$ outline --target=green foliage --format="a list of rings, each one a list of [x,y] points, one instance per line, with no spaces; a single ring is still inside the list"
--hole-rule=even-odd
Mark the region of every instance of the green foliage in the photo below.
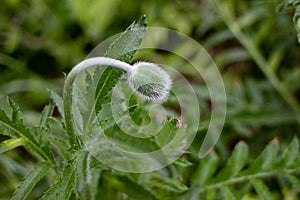
[[[134,23],[123,33],[120,36],[108,49],[105,55],[107,57],[114,58],[125,62],[130,63],[135,53],[141,44],[145,29],[146,25],[146,20],[144,16],[139,23]],[[115,85],[120,77],[123,73],[123,71],[119,69],[109,67],[106,68],[98,82],[96,91],[95,96],[95,102],[96,100],[95,109],[97,114],[100,111],[103,103],[107,100],[107,95]]]
[[[202,199],[210,199],[210,193],[214,193],[216,195],[220,195],[227,199],[239,199],[247,193],[251,191],[251,187],[254,188],[259,199],[273,199],[273,194],[265,182],[268,178],[277,176],[278,179],[291,178],[290,181],[294,184],[298,182],[298,179],[292,175],[299,172],[299,142],[297,138],[294,138],[289,145],[286,150],[282,152],[278,143],[276,140],[270,142],[265,148],[261,154],[257,156],[257,158],[249,162],[248,152],[250,147],[242,141],[236,145],[232,154],[228,160],[226,166],[221,169],[217,170],[216,163],[218,158],[213,152],[200,163],[195,173],[195,177],[199,177],[199,179],[194,178],[189,192],[182,197],[184,198],[190,198],[192,195],[197,196]],[[202,175],[205,177],[203,181],[201,175]],[[290,154],[292,150],[294,154]],[[209,175],[209,179],[205,178]]]
[[[153,199],[162,200],[171,199],[300,199],[300,156],[298,139],[300,118],[299,93],[300,89],[299,48],[296,39],[300,33],[299,0],[271,1],[241,1],[237,4],[234,0],[167,2],[143,0],[134,4],[117,0],[111,1],[66,1],[64,5],[55,2],[4,0],[0,10],[0,73],[0,199],[119,199]],[[98,126],[110,141],[128,151],[137,153],[154,151],[163,147],[185,128],[185,123],[179,124],[180,108],[175,97],[171,96],[165,107],[169,116],[176,117],[163,121],[159,132],[148,138],[132,137],[123,131],[122,123],[130,116],[136,125],[147,125],[150,121],[148,104],[133,96],[129,99],[129,106],[123,109],[124,102],[110,102],[111,91],[121,81],[121,90],[125,93],[130,90],[123,80],[122,71],[108,67],[103,70],[91,70],[81,74],[73,89],[73,108],[76,112],[66,113],[65,98],[60,96],[62,85],[62,71],[83,59],[87,52],[99,41],[125,28],[124,26],[143,13],[148,14],[149,25],[168,27],[182,31],[203,45],[213,57],[221,72],[226,89],[228,111],[225,125],[220,139],[209,155],[200,160],[197,153],[210,121],[211,106],[208,92],[203,80],[199,77],[181,60],[167,52],[139,50],[146,28],[146,18],[132,24],[107,48],[105,56],[119,59],[129,63],[140,58],[144,60],[153,60],[172,66],[188,79],[198,97],[201,111],[200,126],[194,142],[186,152],[180,152],[185,138],[176,141],[171,152],[161,152],[167,154],[184,153],[179,159],[167,166],[154,172],[142,173],[124,173],[111,168],[98,161],[80,142],[84,133],[99,135]],[[115,150],[108,140],[100,140],[96,143],[112,162],[122,158],[121,153]],[[167,35],[162,35],[158,46],[173,42],[166,40]],[[186,48],[186,55],[193,58],[193,49]],[[121,109],[113,115],[110,109],[111,105]],[[70,123],[74,130],[68,129]],[[175,48],[183,49],[184,45]]]
[[[69,165],[65,167],[62,173],[55,183],[50,187],[42,197],[41,199],[45,200],[46,199],[69,199],[73,191],[74,187],[76,181],[75,168],[73,165]]]
[[[22,182],[20,182],[19,186],[15,192],[15,193],[12,199],[14,200],[25,199],[26,199],[28,195],[32,190],[36,184],[40,181],[40,179],[44,177],[52,167],[51,168],[51,163],[45,162],[37,165],[32,171],[27,174]]]
[[[8,103],[12,112],[11,117],[8,116],[2,108],[0,111],[0,121],[1,125],[0,128],[1,134],[9,136],[15,138],[22,138],[24,142],[23,141],[24,146],[28,148],[32,153],[36,154],[53,163],[54,163],[52,153],[48,145],[43,142],[36,139],[37,137],[34,135],[32,133],[25,125],[23,121],[22,115],[20,111],[18,106],[9,98],[8,99]]]

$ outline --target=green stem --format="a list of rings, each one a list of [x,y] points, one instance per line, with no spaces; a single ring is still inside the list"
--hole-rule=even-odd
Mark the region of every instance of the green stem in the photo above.
[[[279,170],[274,170],[267,172],[262,172],[254,174],[248,175],[243,176],[234,178],[224,181],[209,185],[205,186],[200,186],[196,184],[198,188],[199,187],[200,187],[199,192],[200,193],[207,191],[207,190],[218,189],[225,186],[230,185],[236,184],[242,182],[248,181],[257,178],[262,178],[274,176],[281,174],[291,174],[300,171],[300,168],[296,168],[298,169],[290,169],[286,170],[283,172]]]
[[[251,39],[242,32],[242,28],[241,27],[235,18],[232,16],[230,8],[223,3],[222,3],[218,0],[216,0],[220,12],[222,16],[224,21],[230,30],[245,48],[249,53],[260,69],[265,75],[273,86],[285,100],[294,111],[296,113],[300,113],[300,106],[297,100],[294,96],[284,85],[278,78],[275,73],[271,71],[272,67],[265,59],[259,50]],[[300,125],[300,119],[299,115],[296,115],[296,118],[299,125]]]

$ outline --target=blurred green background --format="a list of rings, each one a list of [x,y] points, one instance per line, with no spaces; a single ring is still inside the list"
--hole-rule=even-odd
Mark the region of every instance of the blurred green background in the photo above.
[[[84,59],[95,46],[107,38],[123,31],[134,21],[146,14],[148,25],[169,28],[188,35],[204,46],[219,67],[226,87],[228,102],[228,110],[226,123],[221,138],[216,147],[225,158],[229,155],[232,148],[239,140],[245,140],[253,150],[253,154],[259,152],[267,142],[275,138],[284,143],[288,143],[292,137],[300,133],[299,122],[300,79],[300,48],[293,19],[295,12],[295,6],[288,2],[299,2],[297,1],[263,0],[226,0],[218,7],[214,1],[204,0],[175,1],[147,0],[132,1],[110,0],[91,0],[87,1],[77,0],[2,0],[0,8],[0,106],[5,107],[6,94],[12,97],[26,114],[26,122],[33,125],[39,113],[48,102],[49,98],[47,88],[52,89],[61,94],[64,80],[64,73],[68,73],[74,65]],[[15,173],[16,179],[11,179],[11,187],[3,193],[10,194],[16,185],[18,179],[24,175],[26,170],[22,168],[12,170],[4,169],[0,170],[0,179],[5,180],[5,173]],[[31,157],[18,148],[20,152],[7,154],[9,157],[2,157],[0,161],[11,158],[25,165],[29,165],[24,155]],[[186,71],[186,76],[191,80],[201,96],[201,84],[197,85],[199,79]],[[202,110],[209,112],[209,98],[203,94]],[[231,18],[226,18],[222,12],[227,9],[230,13]],[[204,115],[204,121],[209,119],[209,115]]]
[[[247,110],[252,106],[265,108],[274,105],[274,110],[283,108],[289,109],[288,105],[272,86],[249,51],[234,34],[230,31],[214,1],[145,1],[129,1],[113,0],[109,1],[97,0],[84,1],[74,0],[55,1],[39,0],[24,1],[18,0],[3,0],[0,9],[0,73],[0,94],[12,96],[23,109],[33,113],[41,110],[48,101],[47,88],[57,90],[60,94],[63,85],[64,73],[68,73],[74,65],[84,59],[95,46],[107,38],[123,31],[134,21],[140,19],[145,13],[148,21],[148,26],[155,26],[173,29],[188,35],[198,41],[212,56],[222,73],[229,97],[229,107],[232,94],[239,103],[233,102],[233,110],[229,109],[229,113],[239,106]],[[300,78],[300,59],[295,27],[292,20],[295,9],[283,1],[270,0],[266,1],[225,1],[233,9],[233,14],[240,23],[247,36],[246,40],[254,45],[266,61],[273,59],[272,65],[274,73],[295,98],[300,98],[299,82]],[[242,132],[249,133],[243,126],[235,124]],[[252,91],[258,94],[247,94]]]

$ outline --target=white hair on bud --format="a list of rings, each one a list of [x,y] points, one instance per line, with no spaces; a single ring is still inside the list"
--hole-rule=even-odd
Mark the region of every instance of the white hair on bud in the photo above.
[[[132,67],[130,71],[128,71],[128,79],[129,85],[132,89],[137,95],[142,97],[151,102],[156,102],[160,103],[166,100],[169,94],[171,88],[172,82],[170,77],[168,73],[157,65],[152,63],[146,62],[136,62]]]

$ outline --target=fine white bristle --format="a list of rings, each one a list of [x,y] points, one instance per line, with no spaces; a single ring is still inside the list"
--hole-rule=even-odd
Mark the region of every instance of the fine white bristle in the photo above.
[[[170,77],[168,73],[157,65],[152,63],[144,62],[138,62],[133,65],[132,70],[128,71],[128,77],[129,85],[136,94],[152,102],[156,102],[160,103],[166,100],[169,94],[171,88],[172,82]]]

